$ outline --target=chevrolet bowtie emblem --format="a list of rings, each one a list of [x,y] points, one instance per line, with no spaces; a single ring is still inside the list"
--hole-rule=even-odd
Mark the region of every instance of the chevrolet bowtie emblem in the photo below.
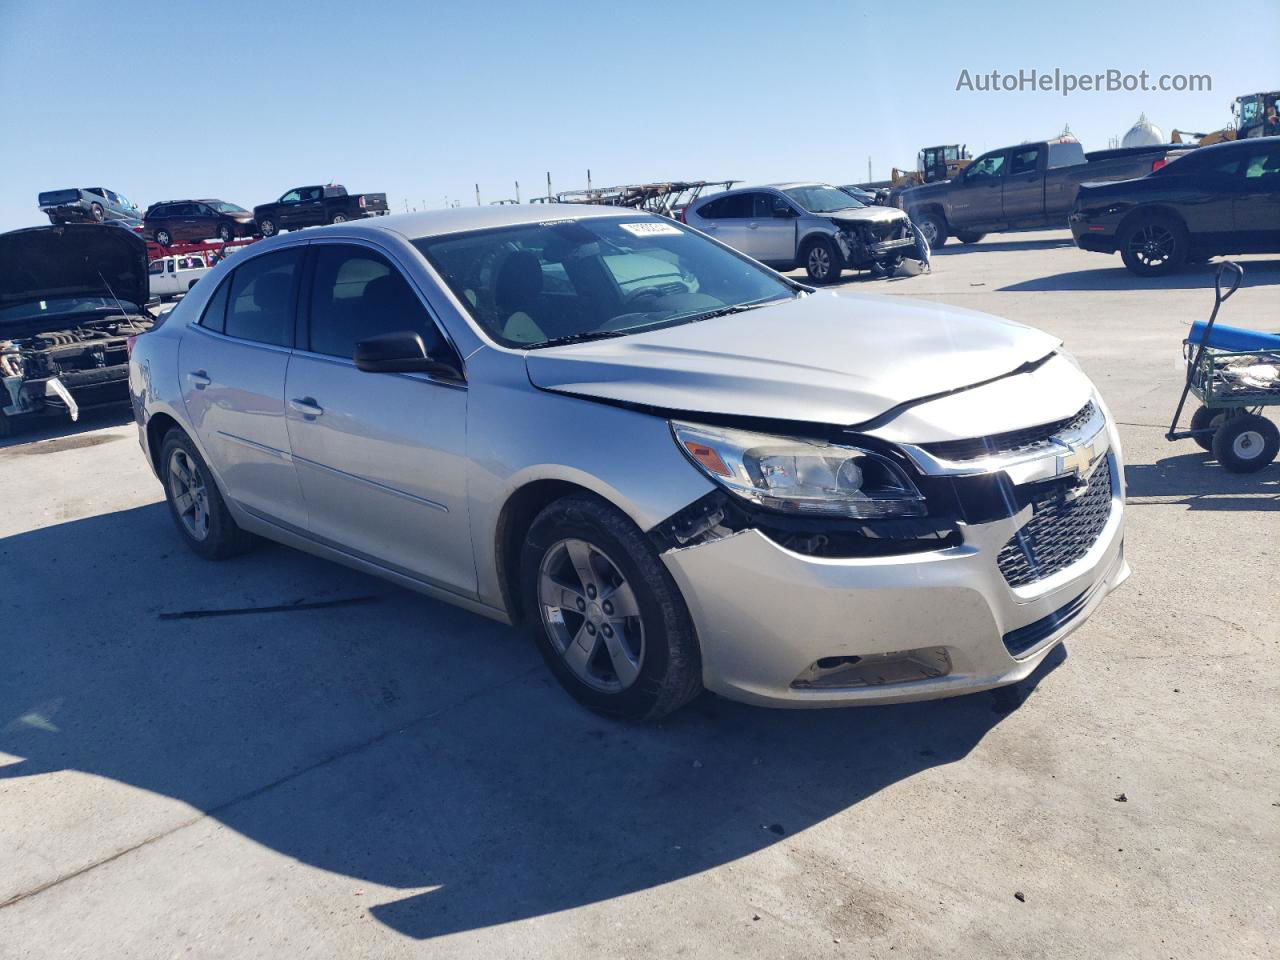
[[[1057,468],[1059,475],[1074,473],[1079,479],[1084,479],[1089,469],[1097,459],[1097,454],[1091,445],[1072,445],[1068,444],[1070,452],[1057,456]]]

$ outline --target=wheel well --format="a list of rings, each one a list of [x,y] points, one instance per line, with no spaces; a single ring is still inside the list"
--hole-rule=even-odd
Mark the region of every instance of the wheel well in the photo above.
[[[1138,207],[1128,212],[1122,219],[1116,230],[1117,239],[1135,223],[1150,218],[1165,218],[1173,220],[1185,231],[1187,231],[1186,222],[1177,211],[1168,207],[1156,205]]]
[[[909,219],[914,220],[923,215],[935,215],[942,220],[943,224],[947,224],[947,219],[944,210],[939,206],[935,204],[929,204],[911,208],[907,213]]]
[[[163,413],[157,413],[151,417],[147,424],[146,430],[148,454],[158,476],[162,475],[163,471],[159,461],[160,449],[166,434],[173,428],[181,429],[177,421],[172,417]]]
[[[530,483],[514,492],[504,504],[497,523],[495,541],[496,563],[503,599],[513,622],[520,622],[525,612],[521,609],[520,570],[521,545],[533,521],[546,506],[565,495],[578,494],[595,495],[591,490],[571,482],[558,480],[541,480]]]

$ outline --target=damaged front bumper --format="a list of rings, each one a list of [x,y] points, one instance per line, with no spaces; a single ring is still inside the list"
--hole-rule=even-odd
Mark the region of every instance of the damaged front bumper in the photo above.
[[[984,522],[954,524],[958,534],[933,548],[917,542],[915,551],[879,556],[818,556],[753,525],[714,537],[692,535],[661,555],[689,606],[701,647],[705,687],[733,699],[771,706],[817,707],[933,699],[993,688],[1022,680],[1130,574],[1123,548],[1124,501],[1123,470],[1113,424],[1092,437],[1100,455],[1093,473],[1080,503],[1097,518],[1088,548],[1038,580],[1009,551],[1032,532],[1033,517],[1054,515],[1054,507],[1030,502],[1011,515]],[[1022,462],[1024,472],[1046,462]]]

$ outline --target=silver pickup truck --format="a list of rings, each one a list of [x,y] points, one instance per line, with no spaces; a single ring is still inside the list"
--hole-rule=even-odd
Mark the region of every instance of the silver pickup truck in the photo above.
[[[1168,148],[1158,146],[1103,151],[1086,154],[1079,142],[1030,142],[992,151],[979,156],[955,178],[906,189],[893,198],[894,205],[904,209],[935,249],[952,236],[967,244],[979,241],[986,233],[1065,226],[1079,186],[1085,182],[1116,181],[1145,176],[1165,163]]]

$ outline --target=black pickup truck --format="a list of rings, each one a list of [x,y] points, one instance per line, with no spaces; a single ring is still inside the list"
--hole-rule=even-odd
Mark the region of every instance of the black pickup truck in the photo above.
[[[388,209],[385,193],[349,194],[344,185],[328,184],[299,187],[289,190],[275,202],[256,206],[253,213],[259,232],[265,237],[273,236],[280,231],[340,222],[372,216],[387,215]]]
[[[965,243],[978,242],[986,233],[1065,226],[1081,183],[1124,180],[1144,176],[1165,163],[1169,148],[1160,146],[1103,151],[1087,154],[1078,142],[1047,141],[1026,143],[991,151],[978,157],[955,178],[906,189],[893,198],[894,205],[902,207],[935,249],[953,236]]]

